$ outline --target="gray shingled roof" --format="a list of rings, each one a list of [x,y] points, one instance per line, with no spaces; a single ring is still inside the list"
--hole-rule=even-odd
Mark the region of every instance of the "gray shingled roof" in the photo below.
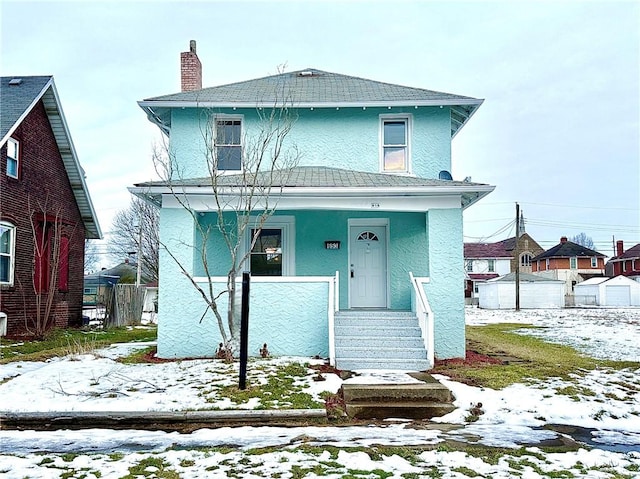
[[[326,167],[303,166],[287,170],[276,170],[272,175],[268,173],[260,173],[256,178],[256,185],[271,185],[277,187],[349,188],[358,187],[415,187],[488,186],[488,185],[458,181],[452,181],[431,179],[408,176],[366,172]],[[172,187],[192,186],[211,187],[211,177],[204,177],[172,181]],[[218,186],[231,187],[244,185],[243,175],[238,174],[218,176],[217,181]],[[170,186],[167,182],[162,181],[158,182],[149,182],[136,184],[135,187]]]
[[[578,257],[603,257],[606,255],[570,241],[564,241],[533,258],[532,261],[536,261],[542,259],[557,257],[563,258]]]
[[[309,68],[304,70],[279,74],[230,84],[150,98],[145,101],[181,101],[231,103],[241,102],[254,104],[261,103],[275,104],[285,101],[294,105],[318,104],[327,103],[332,105],[338,103],[399,102],[443,101],[464,104],[479,101],[470,97],[387,83]]]
[[[0,78],[0,122],[1,134],[0,148],[4,144],[26,116],[39,101],[43,102],[70,184],[84,224],[87,238],[92,239],[102,238],[101,232],[97,217],[86,184],[84,171],[80,165],[62,109],[52,76],[12,76]],[[13,85],[9,84],[15,79],[21,80]]]
[[[480,105],[483,100],[465,96],[387,83],[310,68],[291,72],[219,86],[149,98],[138,103],[147,113],[149,118],[156,123],[165,131],[169,130],[171,121],[168,108],[177,107],[194,106],[225,108],[235,107],[240,108],[272,107],[276,105],[291,105],[296,108],[311,107],[336,107],[441,106],[446,105],[451,107],[451,133],[453,137]]]
[[[544,282],[563,283],[563,281],[532,274],[520,272],[519,277],[520,282]],[[489,280],[488,282],[515,282],[515,272],[511,272],[503,276]]]
[[[21,118],[29,109],[34,100],[39,97],[43,89],[51,79],[51,76],[31,76],[29,77],[4,77],[0,78],[0,136],[3,145],[8,134]],[[20,84],[13,86],[9,84],[13,78],[18,78],[22,80]]]

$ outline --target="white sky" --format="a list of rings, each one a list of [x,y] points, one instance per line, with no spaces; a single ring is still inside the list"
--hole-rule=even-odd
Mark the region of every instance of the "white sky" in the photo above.
[[[465,212],[465,241],[498,241],[516,233],[513,227],[492,236],[515,217],[515,201],[519,202],[528,221],[527,230],[545,249],[555,245],[561,236],[586,232],[604,254],[612,254],[612,238],[624,240],[626,248],[640,242],[640,97],[640,3],[635,1],[493,2],[362,2],[225,2],[211,1],[189,2],[37,2],[5,0],[0,4],[1,27],[0,64],[2,75],[53,75],[104,233],[110,231],[113,214],[129,204],[127,186],[154,178],[150,153],[158,132],[135,103],[141,99],[179,91],[179,56],[194,38],[203,67],[203,86],[207,87],[269,75],[285,62],[289,71],[310,67],[388,82],[483,98],[484,104],[453,141],[453,178],[472,177],[472,181],[497,185],[496,191]]]

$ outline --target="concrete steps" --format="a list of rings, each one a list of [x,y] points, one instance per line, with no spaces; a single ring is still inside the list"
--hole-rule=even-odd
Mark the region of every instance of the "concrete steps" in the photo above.
[[[411,371],[423,371],[430,367],[421,334],[420,328],[415,314],[409,311],[369,310],[350,310],[337,312],[335,318],[335,334],[336,368],[346,370],[371,369],[387,369]]]
[[[354,384],[347,382],[342,386],[347,415],[352,418],[361,419],[404,418],[409,419],[428,419],[444,415],[456,409],[452,403],[454,399],[452,393],[443,385],[426,373],[419,373],[413,376],[421,382],[403,384]]]

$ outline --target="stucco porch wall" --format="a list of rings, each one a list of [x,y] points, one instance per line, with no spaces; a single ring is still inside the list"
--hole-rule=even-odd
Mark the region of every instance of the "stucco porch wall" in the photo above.
[[[424,290],[435,317],[435,358],[442,359],[464,357],[466,349],[465,342],[464,289],[462,226],[462,209],[440,209],[430,211],[427,216],[427,229],[429,240],[429,283],[424,283]]]
[[[176,260],[188,270],[192,271],[195,233],[191,216],[183,209],[161,209],[160,238],[176,259],[171,257],[164,247],[160,249],[161,280],[159,289],[158,332],[158,356],[164,358],[212,357],[221,339],[216,319],[210,311],[201,322],[200,320],[205,310],[205,303],[189,280],[181,271]],[[329,283],[326,278],[297,278],[293,277],[268,281],[264,277],[251,282],[249,342],[249,354],[257,357],[263,344],[267,342],[270,353],[274,355],[329,356],[328,325]],[[222,297],[218,307],[226,321],[227,299]],[[215,285],[215,291],[220,291],[224,286],[224,280]],[[198,282],[205,287],[206,282]]]
[[[425,213],[341,211],[292,211],[280,210],[271,218],[276,222],[279,216],[295,217],[295,276],[334,276],[337,270],[340,275],[340,309],[349,309],[349,219],[371,218],[376,219],[387,219],[389,224],[388,271],[390,298],[390,309],[407,310],[411,309],[411,286],[407,272],[411,271],[417,276],[429,276],[428,265],[429,250],[425,224]],[[208,245],[209,273],[214,276],[226,275],[225,265],[229,258],[228,250],[219,237],[210,238]],[[205,213],[200,219],[204,224],[215,225],[216,213]],[[340,250],[326,250],[324,241],[337,241],[341,243]],[[194,263],[194,271],[197,276],[205,274],[201,263],[196,259]],[[201,245],[201,240],[196,236],[197,245]]]
[[[422,178],[436,178],[441,170],[451,170],[451,112],[448,106],[422,106],[418,108],[411,107],[377,108],[309,108],[292,109],[291,119],[296,123],[285,140],[285,149],[296,146],[301,154],[299,166],[323,166],[373,172],[380,172],[380,115],[396,115],[410,117],[409,131],[411,164],[411,173]],[[226,115],[243,118],[243,130],[248,138],[258,133],[263,126],[255,108],[221,109],[212,110],[191,108],[175,109],[171,112],[171,149],[177,161],[176,168],[182,178],[208,177],[205,153],[203,129],[212,115]]]

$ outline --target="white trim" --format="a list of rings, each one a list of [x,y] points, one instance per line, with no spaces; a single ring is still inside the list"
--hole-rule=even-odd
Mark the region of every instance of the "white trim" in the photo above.
[[[290,276],[295,276],[296,267],[295,256],[295,216],[287,215],[275,215],[268,218],[262,227],[264,229],[282,229],[282,276],[252,276],[252,279],[260,277],[275,278]],[[254,228],[255,222],[259,219],[251,215],[243,242],[243,249],[240,255],[244,256],[248,252],[251,239],[250,231]],[[241,266],[249,271],[251,259],[249,255],[246,260],[249,263]]]
[[[264,283],[303,283],[326,282],[332,282],[335,278],[331,276],[251,276],[251,282]],[[211,281],[215,283],[226,283],[228,278],[225,276],[211,276]],[[209,278],[202,276],[192,278],[197,283],[209,282]],[[241,275],[236,278],[236,282],[241,282],[242,280]]]
[[[7,286],[13,286],[14,282],[15,268],[15,264],[16,260],[15,253],[17,233],[17,228],[14,224],[7,221],[0,221],[0,226],[3,226],[7,228],[9,232],[10,243],[9,248],[10,248],[9,252],[4,254],[5,256],[8,255],[9,259],[9,270],[8,281],[4,282],[0,281],[0,284]]]
[[[429,362],[429,369],[433,367],[434,363],[435,350],[435,318],[424,289],[423,285],[430,282],[430,277],[414,277],[413,273],[409,272],[410,281],[412,285],[412,307],[418,318],[422,334],[423,341],[427,354],[427,359]]]
[[[386,293],[386,297],[385,301],[387,310],[390,306],[390,266],[389,262],[390,234],[389,218],[348,218],[347,225],[348,250],[347,251],[347,271],[350,271],[350,265],[352,264],[351,255],[351,244],[352,240],[351,235],[351,228],[359,226],[364,227],[370,226],[373,227],[385,227],[385,261],[386,277],[385,281]],[[352,308],[351,295],[351,280],[348,283],[348,308]]]
[[[400,107],[423,106],[479,106],[485,101],[482,99],[464,98],[466,99],[459,99],[408,100],[392,101],[372,101],[350,102],[296,102],[292,104],[292,108],[339,108],[362,107],[372,108],[379,107]],[[271,108],[277,105],[277,102],[267,100],[255,102],[209,101],[196,101],[190,100],[186,101],[170,100],[145,100],[137,102],[142,109],[164,108],[248,108],[253,109],[262,107]]]
[[[393,113],[379,114],[379,136],[378,140],[379,156],[379,172],[387,174],[412,174],[411,147],[411,143],[413,131],[413,116],[408,113],[401,113],[395,114]],[[387,121],[403,121],[405,124],[405,168],[402,170],[385,170],[384,166],[384,123]]]

